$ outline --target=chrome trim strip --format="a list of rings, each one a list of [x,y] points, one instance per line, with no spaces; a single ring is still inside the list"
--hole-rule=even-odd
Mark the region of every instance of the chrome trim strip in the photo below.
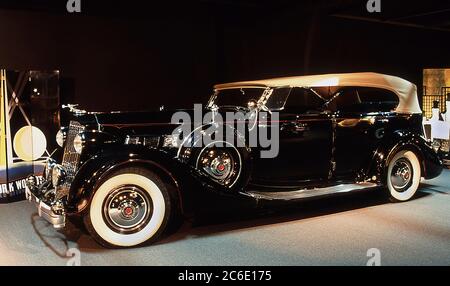
[[[345,193],[353,191],[364,190],[380,186],[374,183],[366,182],[361,183],[347,184],[342,184],[334,186],[322,188],[302,189],[293,191],[271,192],[253,191],[245,192],[241,192],[241,194],[251,197],[255,199],[268,200],[280,200],[285,201],[301,199],[331,194],[340,193]]]

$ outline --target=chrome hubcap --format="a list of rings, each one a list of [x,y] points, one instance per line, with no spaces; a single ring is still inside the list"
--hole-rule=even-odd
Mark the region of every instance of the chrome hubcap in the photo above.
[[[391,174],[391,181],[392,185],[396,190],[400,192],[404,191],[408,188],[409,188],[412,182],[413,173],[412,168],[412,167],[409,161],[403,158],[400,158],[400,159],[396,161],[392,169]]]
[[[139,187],[132,185],[127,185],[114,190],[110,193],[103,207],[104,212],[104,216],[109,227],[116,232],[129,234],[134,233],[140,230],[148,223],[148,219],[151,215],[152,209],[152,203],[147,193]]]
[[[233,184],[238,174],[239,169],[238,162],[231,153],[232,149],[208,149],[201,154],[199,158],[199,162],[201,169],[207,173],[210,176],[217,182],[223,185],[227,186]]]

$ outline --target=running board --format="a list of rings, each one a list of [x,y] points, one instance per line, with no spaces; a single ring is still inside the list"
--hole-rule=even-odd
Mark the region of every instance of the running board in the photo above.
[[[251,197],[258,200],[284,200],[284,201],[301,199],[332,194],[341,193],[345,193],[355,191],[363,190],[373,188],[381,186],[374,183],[366,182],[362,182],[364,183],[343,184],[322,188],[303,189],[299,190],[276,192],[272,192],[252,191],[241,193]]]

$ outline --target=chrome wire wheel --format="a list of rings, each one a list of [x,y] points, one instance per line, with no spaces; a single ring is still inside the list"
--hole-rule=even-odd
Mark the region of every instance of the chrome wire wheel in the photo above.
[[[103,215],[109,227],[116,232],[124,234],[131,234],[139,231],[147,224],[151,216],[153,207],[151,198],[149,197],[147,192],[139,187],[134,185],[125,185],[114,190],[110,193],[105,201],[103,208]]]
[[[391,178],[392,185],[396,191],[401,192],[402,192],[408,189],[408,188],[412,183],[412,178],[414,174],[413,169],[411,164],[408,160],[404,158],[400,158],[395,162],[390,174]]]

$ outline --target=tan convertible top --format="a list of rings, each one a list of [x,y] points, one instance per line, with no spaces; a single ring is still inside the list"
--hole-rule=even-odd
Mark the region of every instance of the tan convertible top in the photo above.
[[[217,90],[250,87],[279,87],[283,86],[298,87],[329,87],[338,86],[371,87],[389,90],[395,93],[399,99],[399,104],[395,112],[410,114],[420,114],[422,113],[417,96],[417,89],[416,85],[408,81],[398,77],[376,73],[365,72],[362,73],[328,74],[320,75],[298,76],[277,78],[262,80],[248,81],[220,84],[213,86]]]

